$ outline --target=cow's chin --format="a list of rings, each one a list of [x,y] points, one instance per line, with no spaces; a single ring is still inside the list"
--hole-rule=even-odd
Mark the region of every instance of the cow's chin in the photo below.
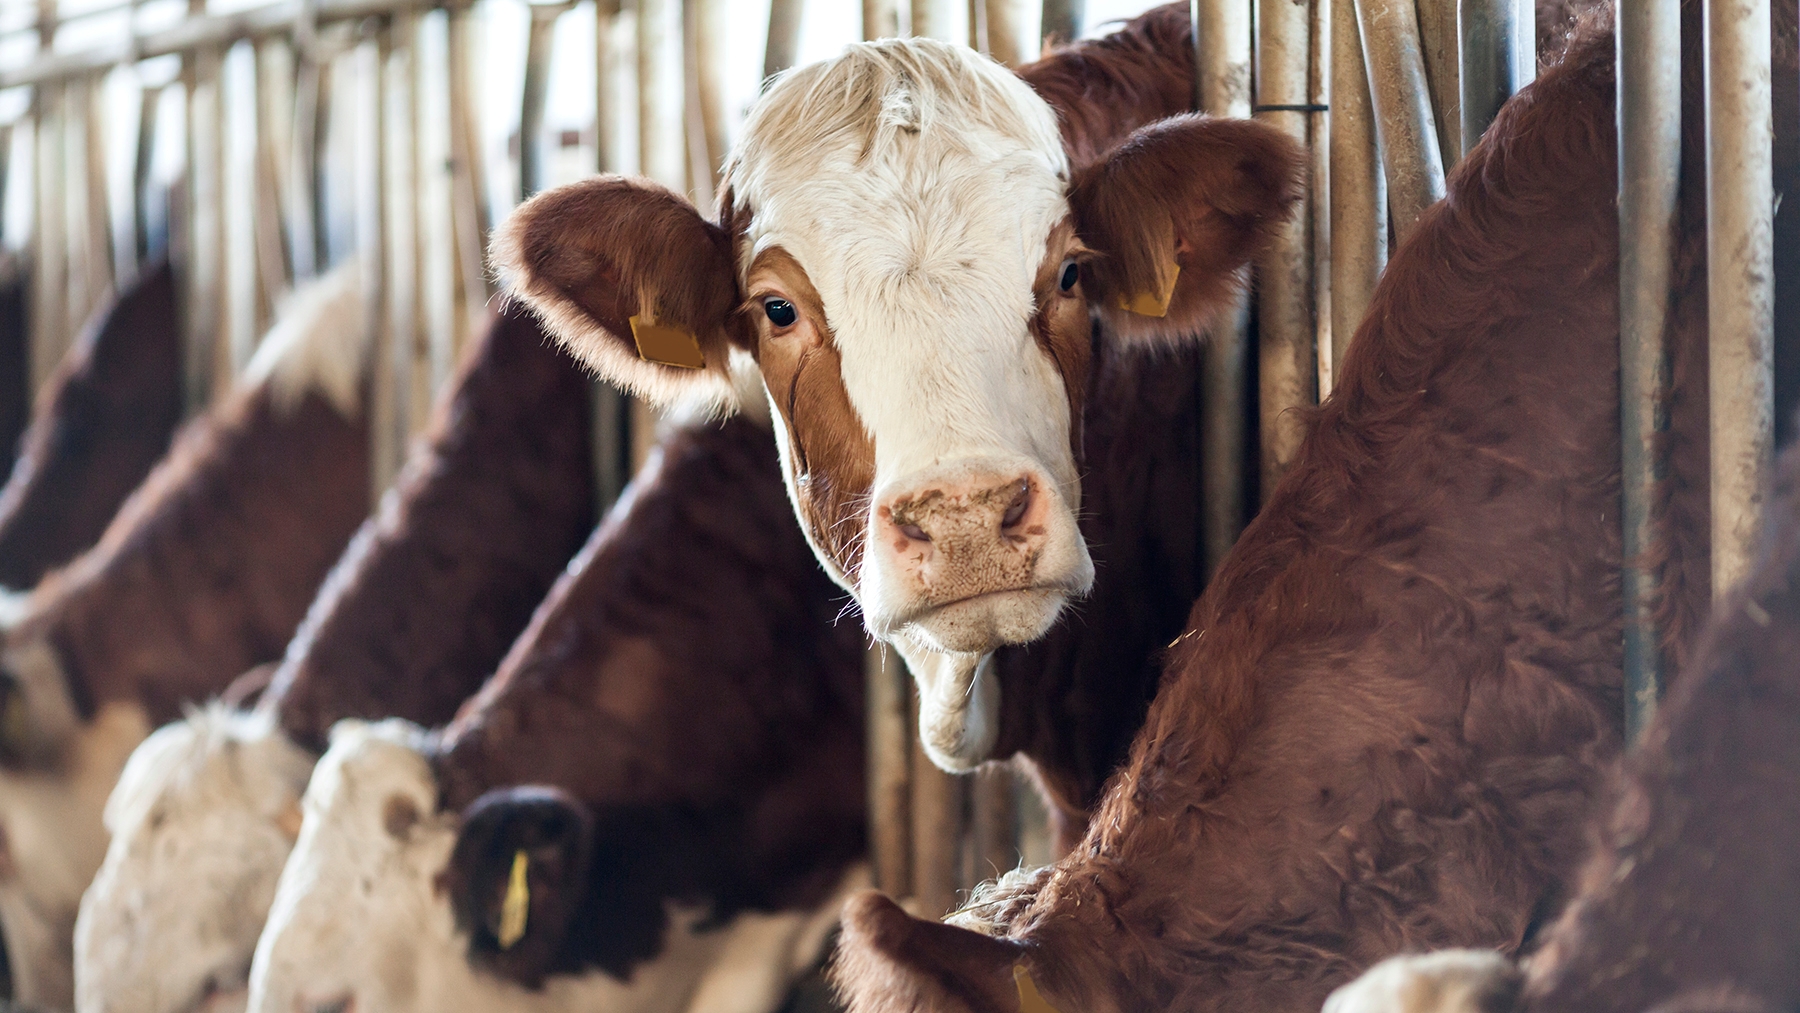
[[[986,654],[1004,646],[1030,643],[1044,636],[1054,624],[1070,597],[1065,589],[1058,587],[1034,587],[980,594],[936,607],[915,616],[900,630],[901,634],[928,650],[956,654]]]

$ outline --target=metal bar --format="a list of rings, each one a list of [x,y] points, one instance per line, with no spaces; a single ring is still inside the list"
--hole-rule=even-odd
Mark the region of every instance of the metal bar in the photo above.
[[[698,206],[708,209],[713,204],[727,147],[723,87],[720,77],[724,46],[720,33],[724,26],[725,12],[720,0],[686,0],[682,5],[684,74],[684,111],[691,191]]]
[[[222,338],[224,333],[225,267],[222,197],[222,107],[220,84],[221,53],[209,47],[192,53],[189,62],[188,166],[187,291],[186,318],[188,322],[187,373],[192,408],[207,404],[229,387],[230,373],[229,350]]]
[[[1247,400],[1248,296],[1240,296],[1235,309],[1223,316],[1203,348],[1201,446],[1203,499],[1203,542],[1208,573],[1215,569],[1231,548],[1245,521],[1248,496],[1246,473],[1249,410]],[[1199,110],[1213,116],[1247,118],[1250,114],[1251,22],[1249,4],[1235,0],[1191,0],[1190,15],[1196,37]]]
[[[970,778],[973,868],[967,884],[971,886],[1009,871],[1020,865],[1018,787],[1018,777],[1011,763],[991,763],[981,767]]]
[[[598,503],[603,511],[616,500],[631,477],[631,399],[609,383],[594,381],[590,389],[592,454]],[[619,0],[598,0],[596,15],[596,169],[601,172],[618,172],[621,167],[618,148],[620,111],[630,99],[616,85],[621,83],[614,37],[620,12]]]
[[[1390,209],[1397,241],[1403,242],[1421,213],[1445,194],[1444,168],[1433,118],[1416,15],[1411,0],[1355,0],[1365,64],[1369,69],[1371,97],[1376,116]]]
[[[637,0],[640,173],[677,191],[685,191],[687,176],[684,121],[682,107],[682,76],[678,70],[681,60],[679,0]]]
[[[1313,288],[1313,339],[1311,343],[1313,379],[1312,405],[1329,393],[1334,381],[1332,294],[1331,170],[1330,67],[1332,48],[1332,0],[1313,0],[1308,27],[1311,37],[1308,60],[1308,125],[1311,160],[1309,185],[1312,203],[1311,256],[1310,270]]]
[[[910,35],[917,37],[924,37],[953,42],[966,41],[966,39],[958,39],[952,25],[953,0],[911,0],[911,12]]]
[[[291,274],[296,280],[309,279],[320,269],[314,195],[317,163],[321,139],[322,107],[324,100],[324,70],[303,36],[296,39],[297,69],[294,90],[293,140],[290,146],[291,162],[287,176],[287,217]]]
[[[150,191],[154,154],[163,88],[144,88],[140,96],[139,127],[134,158],[132,182],[132,247],[135,258],[141,263],[152,254],[152,225],[149,206],[151,198]]]
[[[1261,491],[1264,501],[1297,457],[1304,430],[1300,409],[1316,402],[1315,327],[1311,223],[1312,211],[1309,185],[1307,195],[1257,263],[1258,361]],[[1255,0],[1256,107],[1310,105],[1311,11],[1317,0]],[[1310,144],[1310,113],[1259,109],[1255,118],[1283,132],[1304,146]]]
[[[291,125],[280,113],[292,103],[287,85],[292,77],[286,49],[271,39],[258,46],[256,54],[256,140],[255,219],[257,256],[262,294],[256,331],[260,334],[270,322],[274,304],[290,286],[292,277],[282,212],[283,170],[286,160],[284,140],[291,136]]]
[[[1330,177],[1329,182],[1331,253],[1331,359],[1333,380],[1340,377],[1345,353],[1370,304],[1387,255],[1387,196],[1366,68],[1354,5],[1348,0],[1332,0],[1332,75],[1330,125]]]
[[[387,144],[389,129],[386,74],[393,47],[391,22],[385,22],[354,53],[355,80],[353,86],[360,112],[355,150],[359,264],[363,273],[364,326],[371,339],[371,446],[369,479],[373,502],[378,500],[400,469],[406,446],[404,400],[398,395],[402,377],[396,368],[395,335],[390,329],[389,300],[388,171]]]
[[[1458,0],[1416,0],[1425,71],[1434,110],[1436,131],[1446,170],[1451,167],[1462,150],[1458,53]]]
[[[1653,442],[1668,424],[1663,400],[1671,376],[1665,329],[1669,298],[1681,152],[1680,0],[1644,0],[1619,6],[1616,39],[1618,67],[1622,473],[1624,644],[1627,733],[1634,741],[1653,717],[1662,681],[1662,658],[1654,608],[1659,589],[1656,571],[1645,563],[1653,541],[1652,515],[1660,474]]]
[[[1038,58],[1038,40],[1031,28],[1028,6],[1023,0],[981,0],[981,8],[985,18],[986,50],[994,59],[1010,67],[1018,67]]]
[[[898,0],[862,0],[862,36],[864,40],[872,40],[880,38],[891,38],[900,35],[899,12]]]
[[[1460,106],[1462,153],[1466,154],[1479,140],[1502,106],[1520,88],[1518,44],[1521,40],[1517,0],[1460,0],[1459,12]]]
[[[1053,40],[1058,43],[1067,43],[1079,38],[1085,25],[1085,0],[1043,0],[1040,35],[1047,40]]]
[[[485,263],[485,243],[488,232],[487,196],[474,99],[471,94],[471,11],[466,5],[449,9],[447,48],[448,106],[452,172],[452,207],[457,263],[456,288],[461,309],[454,330],[455,341],[448,362],[455,363],[466,341],[485,315],[489,292]]]
[[[801,27],[804,15],[805,0],[772,0],[770,7],[763,72],[765,79],[793,66],[797,54]]]
[[[79,146],[82,169],[82,190],[78,210],[83,229],[79,269],[82,290],[70,322],[70,334],[79,333],[89,315],[107,296],[113,285],[113,250],[105,152],[106,123],[104,76],[97,74],[81,80],[77,85],[82,115],[79,132],[70,132],[69,141]]]
[[[1712,572],[1714,598],[1727,594],[1752,565],[1772,453],[1773,236],[1771,55],[1770,0],[1707,0],[1705,11],[1707,131],[1708,284],[1710,349]]]
[[[31,371],[32,391],[40,390],[61,357],[69,338],[65,331],[68,260],[66,246],[66,221],[63,192],[66,181],[63,163],[63,90],[60,85],[41,88],[34,97],[33,128],[34,185],[35,195],[32,236]]]
[[[522,93],[519,133],[519,165],[517,199],[522,202],[546,187],[547,179],[544,164],[543,125],[554,33],[557,20],[566,7],[530,7],[530,16]]]
[[[912,892],[911,797],[912,734],[909,704],[910,678],[898,654],[884,644],[876,643],[865,650],[867,770],[871,852],[876,886],[895,897],[906,897]]]
[[[917,915],[937,920],[957,907],[959,887],[962,883],[962,855],[967,826],[965,811],[967,779],[939,769],[926,755],[917,735],[911,737],[912,797],[912,896]]]

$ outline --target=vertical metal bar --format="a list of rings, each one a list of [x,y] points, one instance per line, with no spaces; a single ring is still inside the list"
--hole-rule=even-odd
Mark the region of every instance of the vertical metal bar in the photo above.
[[[925,37],[954,42],[966,40],[958,39],[953,24],[953,3],[949,0],[911,0],[911,17],[910,34],[917,37]]]
[[[973,869],[968,881],[969,887],[1018,867],[1020,861],[1019,835],[1018,778],[1011,763],[990,763],[979,768],[970,778]]]
[[[969,31],[968,45],[982,55],[991,55],[987,11],[985,0],[966,0],[966,14]]]
[[[639,163],[642,174],[677,191],[685,190],[687,174],[683,122],[679,0],[638,0]]]
[[[73,280],[78,283],[79,295],[72,300],[68,334],[78,334],[90,313],[105,299],[112,286],[113,255],[105,156],[106,116],[104,74],[92,74],[73,81],[73,102],[71,107],[78,119],[66,137],[75,150],[70,161],[81,166],[78,191],[70,209],[81,226],[77,256],[72,261]]]
[[[621,8],[620,0],[596,0],[595,75],[596,143],[595,170],[604,173],[619,171],[616,146],[618,142],[620,98],[615,87],[616,63],[613,38]]]
[[[259,334],[270,324],[275,303],[289,287],[291,277],[281,211],[282,173],[280,168],[283,160],[280,139],[291,128],[277,115],[285,90],[278,79],[284,75],[271,71],[287,69],[276,59],[277,43],[265,42],[256,50],[255,101],[256,127],[254,185],[254,215],[260,294],[255,332]]]
[[[1223,317],[1203,349],[1202,388],[1202,428],[1203,542],[1208,573],[1215,569],[1230,549],[1244,524],[1248,497],[1246,475],[1249,406],[1247,385],[1248,297],[1241,295],[1234,310]],[[1238,0],[1191,0],[1190,15],[1197,50],[1198,108],[1209,115],[1240,118],[1250,117],[1251,20],[1249,3]]]
[[[62,88],[56,85],[41,85],[34,98],[33,144],[35,193],[32,236],[31,371],[32,391],[40,390],[54,369],[66,346],[67,252],[65,242],[63,147]]]
[[[1310,192],[1258,262],[1259,404],[1261,485],[1264,501],[1297,456],[1304,430],[1299,410],[1316,402],[1315,326],[1311,229],[1312,210]],[[1256,118],[1284,132],[1304,146],[1310,141],[1310,66],[1312,1],[1256,0]]]
[[[555,26],[563,8],[557,7],[531,6],[519,126],[519,167],[517,199],[522,202],[547,186],[543,144],[543,123]]]
[[[899,15],[899,0],[862,0],[862,36],[864,40],[895,37],[901,34]]]
[[[910,678],[897,652],[878,642],[865,651],[867,768],[871,850],[876,886],[895,897],[905,897],[912,893],[912,867],[911,758],[913,749],[909,699]]]
[[[1376,115],[1390,209],[1397,241],[1403,242],[1421,213],[1445,194],[1444,170],[1426,82],[1419,28],[1411,0],[1355,0],[1365,61],[1370,73],[1371,98]]]
[[[1416,0],[1425,71],[1435,115],[1436,133],[1446,169],[1452,166],[1462,150],[1458,53],[1458,0]]]
[[[1714,597],[1727,593],[1752,565],[1772,453],[1773,255],[1771,0],[1707,0],[1705,11],[1707,125],[1707,180],[1711,438],[1712,572]]]
[[[1030,6],[1023,0],[982,0],[986,34],[985,38],[986,50],[994,59],[1010,67],[1017,67],[1037,59],[1039,38],[1033,28]]]
[[[294,92],[293,142],[290,146],[292,160],[288,173],[288,205],[286,214],[289,230],[291,271],[295,279],[311,279],[321,267],[319,253],[321,241],[315,191],[326,101],[324,72],[318,52],[315,17],[316,0],[303,0],[293,36],[297,65]]]
[[[615,501],[631,477],[631,399],[608,383],[595,381],[591,388],[592,449],[598,502],[603,510]],[[598,0],[596,15],[596,169],[603,173],[621,171],[618,146],[619,113],[627,99],[616,86],[621,80],[616,74],[614,36],[620,11],[618,0]]]
[[[421,381],[429,376],[429,354],[421,339],[422,300],[420,223],[423,195],[417,185],[419,120],[417,86],[418,15],[411,13],[395,14],[387,30],[390,52],[382,70],[387,127],[382,142],[386,147],[386,172],[382,184],[387,194],[387,273],[386,284],[396,423],[400,438],[400,461],[403,465],[409,439],[427,425],[431,391]]]
[[[765,79],[793,66],[798,49],[801,28],[804,15],[805,0],[771,0],[763,72]]]
[[[1460,0],[1458,16],[1459,32],[1461,141],[1463,155],[1473,148],[1503,105],[1519,88],[1519,57],[1516,48],[1520,37],[1517,0]]]
[[[214,47],[193,52],[188,122],[189,164],[187,321],[189,329],[187,373],[194,406],[206,404],[229,387],[231,375],[229,349],[224,339],[226,287],[224,281],[226,271],[224,250],[222,101],[220,75],[222,54]]]
[[[1331,355],[1333,378],[1341,377],[1342,363],[1354,333],[1367,312],[1387,256],[1387,196],[1366,68],[1354,6],[1351,0],[1332,0],[1332,77],[1330,123]]]
[[[1619,6],[1617,31],[1619,151],[1621,399],[1624,641],[1627,733],[1634,741],[1652,718],[1661,689],[1662,658],[1654,608],[1658,592],[1656,571],[1644,564],[1653,542],[1652,511],[1660,475],[1653,441],[1668,425],[1663,403],[1671,372],[1665,332],[1669,295],[1681,152],[1680,37],[1680,0],[1642,0]]]
[[[1079,38],[1085,26],[1085,0],[1044,0],[1042,7],[1041,34],[1045,39],[1061,43],[1067,43]],[[1241,0],[1242,4],[1250,0]]]
[[[913,734],[911,752],[912,784],[912,895],[919,915],[927,918],[938,919],[956,908],[962,877],[962,857],[967,825],[965,814],[967,778],[941,770],[927,757],[917,734]],[[916,713],[916,698],[911,710]]]
[[[471,93],[472,82],[471,49],[473,42],[470,22],[474,14],[467,3],[449,10],[447,51],[449,115],[452,173],[452,206],[457,258],[457,286],[461,304],[451,362],[483,317],[489,295],[488,280],[484,267],[485,242],[488,231],[487,195],[476,108]]]
[[[163,97],[163,87],[143,89],[140,99],[139,126],[132,176],[133,248],[136,259],[141,262],[151,256],[153,249],[150,188],[161,101]]]
[[[719,35],[723,27],[724,11],[721,0],[683,0],[684,108],[691,191],[698,206],[705,209],[713,205],[727,146],[723,90],[720,74],[724,60],[724,44]]]
[[[1332,0],[1313,0],[1309,26],[1311,37],[1308,60],[1308,101],[1312,107],[1307,123],[1311,160],[1309,185],[1311,202],[1311,262],[1309,266],[1312,281],[1314,330],[1311,345],[1314,379],[1311,405],[1328,394],[1334,383],[1333,324],[1331,201],[1331,131],[1329,82],[1332,47]]]
[[[389,130],[385,74],[393,48],[391,22],[384,19],[354,52],[355,79],[352,86],[360,111],[355,149],[358,243],[364,288],[364,326],[369,337],[372,377],[370,480],[372,501],[377,500],[399,471],[405,448],[405,425],[389,320],[388,268],[389,264],[387,135]]]

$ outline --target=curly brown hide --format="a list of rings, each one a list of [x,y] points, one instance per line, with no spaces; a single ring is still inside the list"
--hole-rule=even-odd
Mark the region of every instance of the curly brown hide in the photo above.
[[[216,694],[242,671],[279,658],[327,571],[369,509],[368,426],[342,417],[322,395],[310,391],[292,408],[278,408],[267,383],[242,390],[182,430],[167,457],[127,501],[95,547],[46,579],[34,594],[30,616],[7,636],[10,645],[42,638],[57,652],[79,713],[88,718],[107,700],[133,701],[144,707],[153,725],[179,718],[182,706]]]
[[[1553,909],[1585,851],[1580,827],[1620,742],[1616,176],[1612,38],[1603,32],[1579,39],[1567,60],[1510,103],[1390,265],[1349,354],[1337,394],[1318,411],[1300,457],[1197,604],[1140,734],[1075,853],[1050,870],[1004,882],[975,914],[1018,948],[981,959],[972,943],[946,962],[875,905],[847,933],[838,981],[855,1011],[1016,1009],[993,960],[1021,961],[1057,1009],[1090,1013],[1146,1009],[1247,1012],[1317,1008],[1327,992],[1376,959],[1404,950],[1455,944],[1517,951],[1541,913]],[[1704,351],[1704,277],[1690,258],[1701,226],[1684,204],[1682,254],[1672,306],[1678,387],[1673,415],[1678,456],[1704,435],[1704,408],[1695,424],[1692,364]],[[1708,590],[1689,581],[1694,517],[1705,531],[1694,473],[1678,458],[1664,518],[1678,526],[1666,570],[1674,615],[1698,614]],[[1676,654],[1693,627],[1676,625]]]
[[[376,516],[368,519],[322,589],[265,698],[290,736],[310,748],[322,751],[329,727],[340,718],[398,716],[430,727],[446,722],[496,665],[593,526],[596,510],[590,441],[588,381],[576,363],[554,346],[522,308],[495,318],[440,402],[431,427]]]
[[[502,954],[486,925],[472,924],[474,956],[499,973],[532,982],[551,972],[598,966],[621,975],[660,949],[666,899],[706,903],[721,919],[743,908],[778,909],[816,905],[865,846],[861,633],[855,620],[837,618],[844,597],[819,569],[787,502],[770,433],[752,422],[740,419],[674,431],[546,600],[493,679],[446,730],[435,763],[446,809],[461,810],[492,789],[524,784],[550,785],[585,809],[591,829],[584,900],[579,905],[534,882],[530,926],[551,908],[578,913],[559,939],[533,933]],[[504,888],[506,869],[453,864],[446,877],[459,910],[483,907],[489,886]]]
[[[167,451],[183,411],[182,348],[172,269],[164,260],[147,267],[110,305],[99,311],[69,349],[41,392],[7,484],[0,491],[0,585],[23,589],[32,588],[45,573],[94,545],[119,507]]]

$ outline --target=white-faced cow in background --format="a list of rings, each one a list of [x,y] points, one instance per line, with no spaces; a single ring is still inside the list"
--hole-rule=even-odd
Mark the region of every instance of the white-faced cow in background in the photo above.
[[[1280,224],[1298,195],[1299,150],[1263,124],[1170,114],[1186,107],[1110,85],[1057,93],[1055,60],[1039,65],[1046,93],[970,50],[914,38],[870,43],[777,80],[752,110],[728,168],[719,222],[708,222],[683,198],[646,182],[607,176],[545,193],[522,207],[501,230],[494,253],[515,294],[541,313],[552,332],[609,379],[663,404],[691,396],[728,410],[743,406],[730,379],[735,372],[768,400],[792,504],[821,564],[857,599],[869,631],[898,648],[921,686],[921,738],[937,764],[963,770],[990,758],[1001,704],[991,658],[998,647],[1035,641],[1093,584],[1093,565],[1076,523],[1083,488],[1076,453],[1096,317],[1103,341],[1153,344],[1193,335],[1230,300],[1245,262]]]

